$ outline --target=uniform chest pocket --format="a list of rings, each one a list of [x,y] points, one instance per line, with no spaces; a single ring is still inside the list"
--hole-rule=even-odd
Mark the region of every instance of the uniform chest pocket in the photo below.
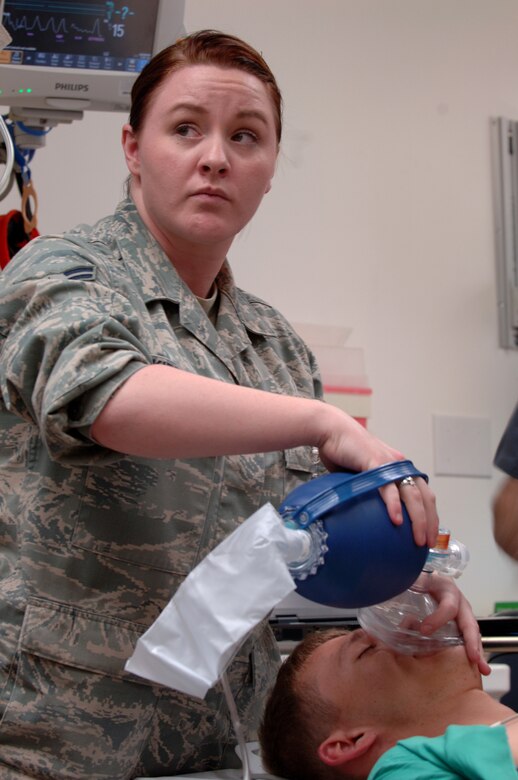
[[[323,467],[319,459],[318,448],[309,446],[298,446],[284,451],[285,469],[284,498],[294,489],[302,483],[324,472]]]
[[[72,538],[72,545],[102,556],[179,575],[186,575],[195,563],[200,541],[208,524],[212,502],[216,501],[219,490],[217,472],[221,467],[218,459],[208,458],[203,460],[177,461],[150,461],[126,458],[101,469],[92,468],[88,470]]]

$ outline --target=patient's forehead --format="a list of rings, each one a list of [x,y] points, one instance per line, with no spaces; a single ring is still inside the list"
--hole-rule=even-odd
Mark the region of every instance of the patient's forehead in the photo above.
[[[345,631],[329,639],[316,647],[306,660],[299,674],[300,683],[309,685],[330,703],[351,699],[370,696],[374,682],[379,692],[389,690],[396,679],[398,684],[407,679],[412,679],[421,674],[415,657],[400,655],[362,629],[351,631]],[[429,661],[423,665],[429,667]]]
[[[421,692],[421,675],[414,676],[412,669],[417,662],[410,656],[398,656],[388,647],[373,639],[364,630],[357,630],[335,637],[315,648],[300,671],[298,678],[301,695],[306,694],[309,702],[314,700],[333,709],[341,725],[356,725],[361,722],[362,726],[399,722],[407,718],[408,697]],[[426,677],[436,681],[436,675],[427,673]]]
[[[310,683],[319,689],[325,694],[328,683],[347,676],[352,667],[355,652],[359,651],[361,641],[364,647],[368,642],[365,632],[361,629],[354,631],[345,631],[324,641],[315,648],[307,658],[299,673],[299,680],[302,684]]]

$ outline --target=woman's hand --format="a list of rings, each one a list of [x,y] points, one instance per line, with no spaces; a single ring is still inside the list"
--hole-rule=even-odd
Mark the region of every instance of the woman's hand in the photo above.
[[[326,427],[318,445],[321,460],[328,470],[333,471],[343,468],[359,471],[374,469],[387,463],[405,459],[404,455],[374,436],[356,421],[333,407],[324,404],[326,417],[325,421]],[[402,481],[399,485],[392,483],[381,488],[380,493],[386,505],[389,517],[396,526],[403,522],[402,504],[404,504],[412,523],[414,539],[418,545],[435,546],[439,527],[439,520],[436,508],[435,496],[423,478]]]
[[[449,578],[435,572],[429,577],[428,590],[438,603],[437,609],[422,621],[420,631],[427,636],[431,636],[439,628],[451,620],[455,620],[464,640],[466,653],[470,661],[476,664],[481,674],[486,675],[490,674],[490,667],[485,658],[478,624],[468,601],[456,585],[454,581]]]

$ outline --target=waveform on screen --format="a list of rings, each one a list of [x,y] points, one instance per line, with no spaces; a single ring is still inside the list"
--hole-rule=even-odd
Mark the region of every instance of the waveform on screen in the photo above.
[[[23,31],[28,34],[33,34],[38,33],[42,34],[51,32],[56,36],[63,36],[71,34],[78,34],[98,37],[102,36],[101,21],[98,17],[90,27],[82,27],[75,23],[71,23],[68,27],[67,21],[64,17],[56,18],[52,16],[43,22],[39,16],[30,19],[25,15],[16,19],[11,15],[6,15],[9,17],[4,22],[5,26],[14,35]]]

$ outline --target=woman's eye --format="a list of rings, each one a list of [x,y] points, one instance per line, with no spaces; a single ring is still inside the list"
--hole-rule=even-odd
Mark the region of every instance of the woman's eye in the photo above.
[[[243,130],[236,133],[232,136],[233,140],[239,143],[244,144],[251,144],[256,143],[258,139],[255,133],[251,131],[247,130]]]
[[[195,128],[193,126],[186,124],[181,124],[175,128],[175,134],[188,138],[190,137],[194,137],[196,134]]]

